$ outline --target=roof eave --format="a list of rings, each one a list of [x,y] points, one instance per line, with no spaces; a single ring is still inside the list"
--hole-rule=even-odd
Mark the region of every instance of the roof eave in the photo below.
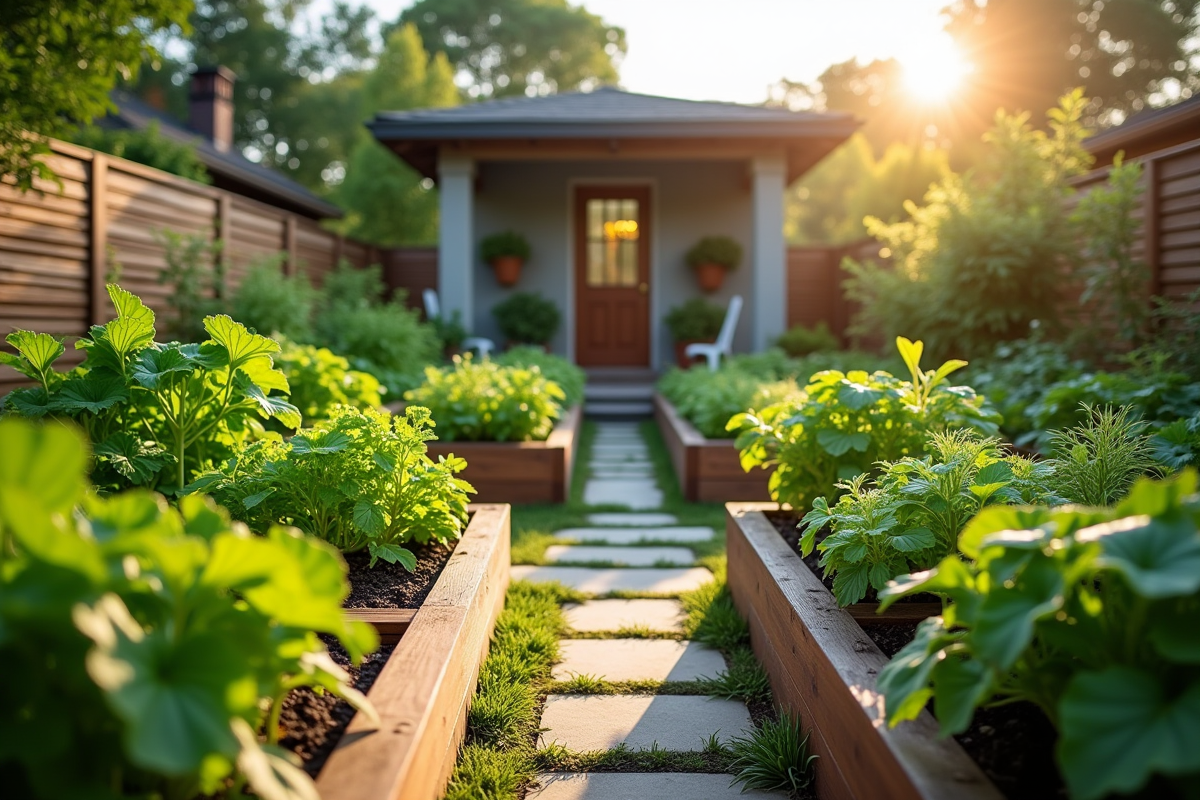
[[[859,122],[851,117],[810,120],[716,122],[698,121],[630,123],[530,122],[495,122],[461,123],[390,120],[378,117],[366,124],[368,128],[379,141],[432,141],[488,139],[534,139],[538,140],[628,138],[648,139],[661,138],[735,138],[739,139],[822,138],[839,135],[847,137],[858,128]]]

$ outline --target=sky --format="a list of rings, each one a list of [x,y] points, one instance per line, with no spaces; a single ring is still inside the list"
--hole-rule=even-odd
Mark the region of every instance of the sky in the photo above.
[[[943,33],[939,12],[950,0],[585,0],[584,7],[610,24],[625,28],[628,52],[620,68],[621,85],[630,91],[694,99],[757,103],[766,99],[769,86],[782,78],[811,82],[828,66],[857,55],[860,61],[891,57],[933,75],[938,67],[934,57],[944,54],[950,39]],[[382,19],[393,20],[412,0],[364,0]],[[315,0],[311,14],[331,6],[331,0]]]

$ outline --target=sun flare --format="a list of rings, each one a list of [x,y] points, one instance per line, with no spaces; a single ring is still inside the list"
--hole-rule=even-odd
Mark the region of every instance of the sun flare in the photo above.
[[[946,101],[956,92],[972,69],[972,65],[966,60],[961,51],[947,35],[922,42],[921,47],[915,47],[898,57],[902,67],[905,87],[921,103],[937,103]]]

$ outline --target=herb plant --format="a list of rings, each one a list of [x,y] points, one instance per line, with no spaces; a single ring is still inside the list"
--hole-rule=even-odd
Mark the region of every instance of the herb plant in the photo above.
[[[167,229],[154,232],[155,239],[164,249],[165,268],[158,274],[158,283],[171,287],[165,299],[172,311],[166,327],[172,338],[185,342],[201,342],[207,337],[202,322],[206,316],[223,312],[223,298],[225,290],[225,262],[221,255],[222,243],[205,234],[185,234]]]
[[[874,470],[877,462],[924,454],[928,433],[955,428],[970,428],[988,437],[997,433],[999,417],[969,386],[946,386],[946,378],[967,362],[951,360],[935,370],[921,371],[922,343],[897,337],[897,346],[913,378],[907,382],[884,372],[826,370],[812,376],[802,395],[762,409],[742,413],[729,420],[728,429],[739,433],[736,442],[744,469],[776,466],[768,484],[773,498],[805,512],[815,499],[835,492],[838,483]]]
[[[255,262],[243,276],[232,297],[229,313],[236,320],[264,335],[273,336],[279,335],[297,341],[311,341],[313,337],[312,320],[320,295],[303,272],[288,276],[283,269],[284,253]]]
[[[733,761],[729,765],[734,777],[732,783],[741,783],[744,791],[755,790],[765,792],[785,791],[794,796],[811,786],[813,779],[813,763],[819,757],[809,752],[809,734],[803,733],[799,720],[783,711],[777,719],[768,719],[746,737],[737,737],[732,740]]]
[[[94,326],[75,346],[87,353],[81,367],[64,376],[52,367],[65,350],[61,339],[20,330],[6,337],[18,354],[0,354],[0,360],[39,383],[35,388],[16,389],[5,398],[5,408],[25,416],[70,419],[82,427],[92,441],[96,464],[92,480],[106,489],[138,485],[176,492],[198,473],[227,458],[261,427],[260,419],[275,419],[288,428],[299,428],[301,420],[298,409],[271,391],[288,392],[287,377],[273,366],[272,356],[280,350],[277,342],[258,335],[224,315],[206,317],[202,324],[210,339],[203,344],[155,343],[154,313],[132,294],[111,283],[107,290],[118,317],[104,325]]]
[[[455,475],[467,466],[461,458],[441,458],[435,463],[427,455],[427,442],[435,439],[428,410],[410,406],[402,416],[338,405],[329,421],[302,431],[288,441],[270,440],[258,441],[229,460],[221,469],[202,476],[189,490],[210,492],[255,530],[265,530],[277,523],[289,523],[347,552],[369,551],[372,567],[379,559],[415,570],[416,558],[404,544],[454,541],[460,537],[467,521],[468,494],[475,490]]]
[[[776,342],[776,346],[786,352],[789,356],[797,358],[817,352],[824,352],[836,350],[839,344],[838,339],[829,329],[825,321],[820,321],[811,328],[800,325],[794,326],[781,335]]]
[[[290,389],[289,399],[300,411],[304,420],[310,424],[328,419],[337,405],[350,405],[360,409],[378,408],[382,403],[380,382],[372,375],[351,369],[347,360],[325,348],[298,344],[281,338],[281,350],[274,360],[276,365],[286,376]]]
[[[498,258],[507,257],[515,257],[524,261],[528,260],[531,250],[528,240],[522,234],[512,231],[505,231],[485,237],[480,244],[481,257],[484,262],[489,263]]]
[[[539,441],[547,438],[562,413],[565,394],[558,385],[543,375],[539,367],[505,367],[491,360],[475,361],[469,356],[455,358],[452,367],[426,369],[426,381],[422,386],[405,393],[405,399],[414,404],[428,408],[439,427],[440,438],[446,441]]]
[[[536,293],[518,293],[513,294],[491,309],[500,329],[510,344],[547,345],[557,332],[561,323],[561,315],[557,306],[551,301]]]
[[[880,673],[877,687],[884,695],[890,725],[915,718],[931,698],[943,737],[966,730],[978,706],[1027,700],[1041,709],[1058,730],[1057,761],[1072,797],[1085,800],[1135,792],[1157,775],[1184,797],[1200,790],[1200,574],[1200,499],[1194,470],[1165,481],[1140,480],[1116,509],[989,508],[972,521],[959,539],[965,560],[953,553],[932,570],[902,577],[881,594],[885,607],[901,597],[926,591],[945,597],[944,613],[920,623],[916,636]]]
[[[1053,458],[1049,460],[1049,485],[1067,501],[1092,506],[1112,505],[1123,498],[1136,479],[1152,471],[1155,466],[1154,449],[1144,423],[1132,418],[1129,406],[1118,409],[1084,407],[1089,416],[1087,422],[1065,430],[1051,432],[1050,436]]]
[[[0,656],[6,669],[0,694],[0,757],[8,796],[27,798],[72,798],[241,796],[249,788],[257,797],[315,797],[313,782],[277,744],[279,712],[287,692],[301,686],[332,692],[373,717],[373,708],[331,659],[317,633],[335,635],[356,662],[378,644],[372,628],[348,619],[340,604],[348,593],[344,564],[333,548],[290,529],[273,528],[263,537],[251,536],[205,497],[189,496],[170,509],[160,496],[140,489],[101,499],[89,492],[84,477],[87,449],[72,427],[9,418],[0,420],[0,610]]]
[[[529,368],[536,366],[548,380],[558,385],[564,394],[563,407],[570,408],[583,403],[586,381],[586,372],[565,358],[549,353],[538,347],[528,346],[512,347],[493,359],[499,366]]]

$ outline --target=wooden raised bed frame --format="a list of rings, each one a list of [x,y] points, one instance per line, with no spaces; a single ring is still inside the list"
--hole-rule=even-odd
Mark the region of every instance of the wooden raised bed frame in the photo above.
[[[659,393],[654,393],[654,409],[655,417],[670,455],[684,498],[691,502],[770,501],[768,486],[770,471],[757,469],[747,474],[742,468],[733,439],[707,439],[689,422],[681,416],[676,408]]]
[[[509,505],[471,505],[473,516],[463,536],[420,609],[356,609],[349,615],[374,623],[385,641],[399,641],[368,694],[383,722],[377,730],[357,714],[316,779],[322,800],[439,800],[453,770],[466,729],[468,710],[496,620],[502,608],[509,579],[511,514]]]
[[[486,503],[561,503],[566,501],[570,491],[575,455],[581,430],[582,409],[578,405],[567,412],[544,442],[429,442],[428,453],[431,458],[452,454],[466,459],[468,466],[460,476],[477,489],[476,501]]]
[[[749,623],[753,650],[768,673],[776,702],[797,716],[811,733],[810,744],[816,755],[817,795],[823,800],[1003,800],[998,789],[953,739],[937,739],[937,724],[929,712],[889,730],[883,718],[883,700],[874,688],[877,674],[888,661],[846,609],[839,609],[833,596],[795,553],[761,512],[779,507],[768,503],[728,503],[727,508],[728,583],[737,608]]]

